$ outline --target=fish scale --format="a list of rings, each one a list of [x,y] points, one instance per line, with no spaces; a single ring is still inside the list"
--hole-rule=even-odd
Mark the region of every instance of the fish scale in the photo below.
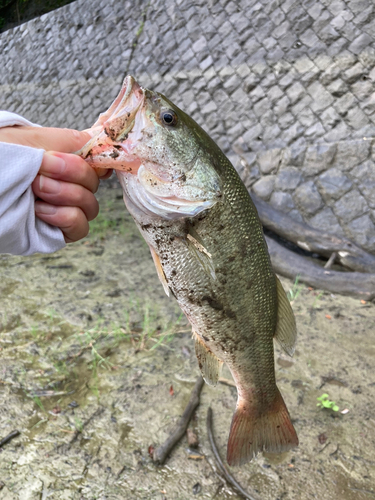
[[[140,87],[132,77],[126,77],[118,107],[114,106],[98,120],[105,129],[111,129],[111,117],[115,116],[118,138],[105,136],[99,131],[84,150],[90,164],[115,168],[124,191],[125,203],[150,249],[161,281],[167,294],[172,293],[192,325],[199,367],[206,382],[213,385],[217,383],[222,364],[226,363],[233,376],[238,392],[237,406],[232,421],[228,444],[227,459],[231,465],[246,463],[260,451],[276,452],[287,451],[299,442],[286,407],[275,381],[273,338],[275,337],[289,354],[293,354],[296,334],[294,316],[284,290],[272,269],[260,221],[251,198],[234,168],[218,147],[193,120],[162,95]],[[112,156],[111,147],[115,151],[120,153]]]

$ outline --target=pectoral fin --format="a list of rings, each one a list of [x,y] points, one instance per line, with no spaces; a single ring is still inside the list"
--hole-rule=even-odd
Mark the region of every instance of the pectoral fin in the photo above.
[[[216,385],[218,381],[223,363],[222,361],[217,358],[217,356],[212,353],[201,338],[194,331],[193,333],[195,340],[195,350],[200,370],[205,381],[209,385]]]
[[[149,246],[151,253],[157,272],[159,279],[161,282],[163,286],[164,290],[168,297],[170,296],[170,291],[168,283],[161,264],[159,256],[158,256],[153,248],[154,247]]]
[[[279,279],[276,276],[278,303],[278,314],[276,327],[274,336],[286,353],[291,356],[294,354],[297,332],[294,314],[286,294]]]
[[[193,227],[190,227],[187,236],[186,242],[188,247],[190,251],[193,255],[195,259],[205,272],[214,279],[216,279],[214,264],[212,258],[212,256],[205,247],[203,242]]]

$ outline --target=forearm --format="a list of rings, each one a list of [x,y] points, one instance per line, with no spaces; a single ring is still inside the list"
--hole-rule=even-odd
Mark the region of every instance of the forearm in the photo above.
[[[35,198],[31,185],[38,173],[42,162],[44,153],[43,149],[39,149],[1,141],[2,137],[1,132],[5,129],[0,129],[0,253],[9,253],[19,255],[29,255],[37,252],[48,253],[58,250],[65,246],[64,238],[61,230],[42,221],[35,216]],[[19,125],[33,126],[33,124],[16,115],[5,112],[0,112],[0,127]]]

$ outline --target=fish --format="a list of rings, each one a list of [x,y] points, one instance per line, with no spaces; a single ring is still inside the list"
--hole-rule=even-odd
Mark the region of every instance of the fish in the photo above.
[[[78,152],[91,166],[115,169],[123,191],[124,202],[150,249],[157,273],[167,296],[174,296],[191,324],[199,368],[206,384],[217,385],[224,362],[229,369],[237,386],[237,404],[232,419],[227,448],[228,465],[241,465],[251,460],[260,452],[281,453],[298,446],[298,438],[283,398],[276,384],[274,360],[274,338],[291,357],[294,352],[297,333],[295,318],[287,296],[272,268],[259,217],[249,194],[235,169],[217,145],[193,119],[160,93],[141,87],[132,76],[127,76],[115,101],[91,128],[92,139]]]

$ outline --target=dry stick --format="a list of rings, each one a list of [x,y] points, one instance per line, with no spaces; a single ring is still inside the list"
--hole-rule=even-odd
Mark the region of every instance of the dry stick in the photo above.
[[[271,258],[272,266],[276,273],[294,280],[298,274],[299,280],[313,287],[323,289],[335,293],[345,294],[355,296],[365,300],[371,300],[375,298],[375,274],[362,273],[358,272],[340,272],[329,270],[329,271],[301,256],[287,249],[269,237],[266,237],[268,248]]]
[[[164,443],[154,450],[153,455],[153,460],[161,465],[165,462],[167,457],[176,444],[185,433],[191,418],[200,401],[200,395],[204,382],[203,378],[199,376],[192,391],[190,399],[176,427]]]
[[[0,441],[0,448],[2,448],[2,447],[13,439],[20,435],[20,431],[16,430],[15,430],[10,433],[4,438]]]
[[[333,252],[329,259],[324,266],[324,269],[330,269],[332,266],[337,256],[337,253],[335,252]]]
[[[239,495],[247,500],[259,500],[259,498],[251,495],[245,491],[239,483],[233,478],[224,465],[219,454],[215,441],[213,434],[212,425],[212,410],[209,406],[207,413],[207,431],[210,443],[214,456],[216,465],[220,469],[221,473],[225,479]]]
[[[79,431],[78,428],[74,433],[73,437],[72,438],[69,443],[69,447],[70,446],[77,440],[78,436],[82,433],[84,428],[95,418],[99,415],[104,412],[104,408],[99,407],[84,423],[83,421],[82,427]]]
[[[251,197],[257,209],[262,224],[268,229],[282,237],[294,243],[303,249],[320,254],[329,258],[333,252],[337,253],[336,259],[344,266],[352,270],[367,273],[375,273],[375,257],[356,245],[348,239],[319,231],[306,224],[297,221],[277,210],[272,207],[267,203],[251,193]]]

